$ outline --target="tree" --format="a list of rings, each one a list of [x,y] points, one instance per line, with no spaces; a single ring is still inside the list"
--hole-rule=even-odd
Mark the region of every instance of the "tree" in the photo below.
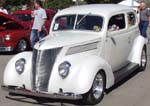
[[[72,1],[73,0],[47,0],[46,3],[48,8],[55,9],[62,9],[70,6],[74,4]]]
[[[0,3],[2,1],[4,6],[10,11],[15,11],[21,9],[23,5],[27,5],[32,4],[30,3],[34,0],[1,0]]]
[[[5,0],[0,0],[0,4],[4,4]]]
[[[5,0],[5,4],[4,2],[5,5],[18,6],[22,5],[29,4],[33,1],[31,0]]]
[[[101,3],[117,3],[123,0],[85,0],[88,4]]]

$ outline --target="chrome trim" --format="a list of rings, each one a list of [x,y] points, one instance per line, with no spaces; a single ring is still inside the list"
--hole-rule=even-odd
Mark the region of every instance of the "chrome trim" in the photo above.
[[[9,52],[14,50],[14,48],[10,47],[6,47],[0,46],[0,52]]]
[[[93,96],[97,99],[99,99],[103,93],[104,89],[103,86],[104,88],[104,83],[102,75],[99,73],[98,73],[95,78],[93,84],[92,90],[93,92]]]
[[[59,99],[74,100],[79,100],[83,98],[82,95],[71,93],[58,93],[50,94],[46,93],[38,92],[31,91],[20,87],[14,87],[4,86],[5,85],[1,86],[2,89],[9,92],[17,94],[26,95],[30,96],[41,97],[55,99]]]
[[[69,48],[69,49],[66,54],[67,55],[72,55],[72,54],[84,52],[96,49],[98,48],[98,45],[99,41],[91,43],[75,46],[76,47],[73,47]]]
[[[145,67],[147,62],[146,51],[144,50],[142,51],[141,62],[141,67]]]
[[[31,76],[32,84],[32,90],[39,91],[47,92],[48,90],[49,81],[51,76],[52,69],[58,54],[62,48],[57,48],[53,49],[43,50],[38,50],[34,49],[33,51],[32,62],[32,72]]]

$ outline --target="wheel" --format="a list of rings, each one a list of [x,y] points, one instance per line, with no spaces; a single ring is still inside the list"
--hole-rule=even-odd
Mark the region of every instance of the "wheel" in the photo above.
[[[146,67],[147,63],[147,55],[146,46],[144,46],[142,50],[141,59],[141,63],[140,68],[139,66],[140,71],[144,71]]]
[[[93,84],[89,92],[83,95],[83,102],[89,105],[94,105],[100,102],[102,99],[104,95],[105,84],[106,80],[105,82],[105,76],[103,72],[101,70],[95,77],[94,82],[93,80]]]
[[[28,43],[25,39],[21,39],[21,41],[20,39],[17,45],[16,52],[22,52],[27,50],[28,48]]]

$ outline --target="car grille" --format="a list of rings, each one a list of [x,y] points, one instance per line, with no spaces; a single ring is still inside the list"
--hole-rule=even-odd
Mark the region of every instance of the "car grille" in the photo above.
[[[49,81],[51,74],[52,69],[55,61],[59,52],[60,52],[61,48],[55,48],[57,49],[42,50],[38,50],[34,49],[33,51],[32,64],[32,89],[36,91],[38,91],[47,92],[48,90]]]

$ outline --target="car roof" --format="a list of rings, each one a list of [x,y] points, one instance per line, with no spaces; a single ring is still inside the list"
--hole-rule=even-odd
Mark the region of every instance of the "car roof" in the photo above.
[[[57,15],[72,14],[87,14],[89,13],[103,15],[111,15],[113,13],[121,11],[130,10],[134,10],[128,6],[121,5],[117,4],[90,4],[92,5],[87,5],[75,6],[64,9],[60,11],[59,11]]]

